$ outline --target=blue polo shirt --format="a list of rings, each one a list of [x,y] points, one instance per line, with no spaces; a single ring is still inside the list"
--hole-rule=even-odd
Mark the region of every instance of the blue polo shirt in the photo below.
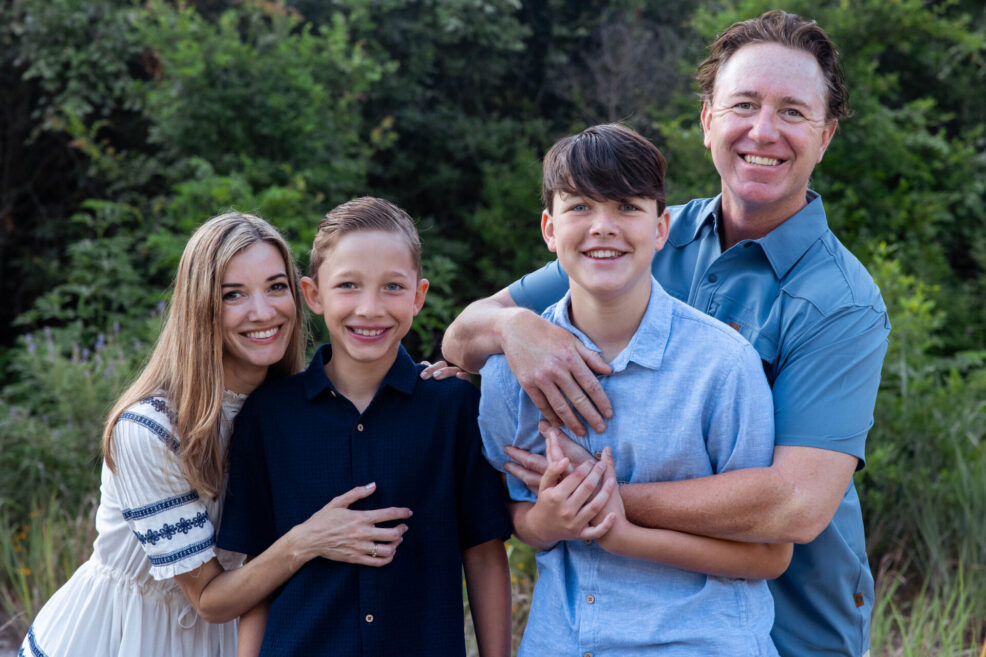
[[[809,190],[805,207],[771,232],[758,240],[744,240],[722,253],[719,240],[720,198],[702,199],[671,208],[671,228],[666,246],[655,255],[651,272],[669,294],[731,326],[751,343],[759,354],[774,397],[775,444],[829,449],[856,456],[863,467],[866,435],[873,422],[873,413],[890,326],[879,290],[863,266],[829,230],[820,196]],[[812,543],[795,546],[791,565],[785,575],[769,583],[776,609],[772,636],[783,657],[842,655],[860,657],[869,648],[869,629],[874,600],[873,579],[868,566],[859,500],[851,482],[830,524]],[[567,277],[556,261],[510,285],[514,302],[539,312],[562,296],[568,287]]]
[[[668,296],[653,279],[647,309],[631,341],[611,362],[613,372],[598,379],[615,407],[634,410],[616,413],[602,434],[589,429],[585,438],[566,433],[593,454],[611,447],[618,481],[633,483],[687,479],[748,467],[762,467],[771,464],[773,445],[771,394],[755,350],[729,327]],[[583,655],[688,657],[711,655],[763,657],[778,655],[769,637],[774,614],[772,600],[764,580],[716,577],[608,552],[593,541],[571,540],[537,554],[538,577],[519,657],[538,657]],[[504,447],[509,445],[544,454],[544,441],[537,428],[541,414],[517,382],[502,355],[489,358],[482,372],[480,423],[486,455],[499,470],[508,459]],[[599,348],[570,322],[568,294],[541,315],[576,335],[588,349],[599,352]],[[512,476],[508,476],[511,497],[520,501],[536,501],[536,496]]]
[[[464,380],[420,380],[420,369],[402,347],[374,399],[362,414],[333,387],[323,369],[332,352],[327,344],[319,349],[306,372],[259,387],[246,401],[237,419],[232,445],[231,467],[218,545],[255,556],[332,499],[358,485],[376,481],[378,490],[349,508],[409,507],[414,515],[405,522],[409,527],[390,564],[378,568],[320,559],[310,561],[278,591],[271,604],[261,656],[307,656],[464,655],[461,552],[489,540],[508,537],[511,530],[500,479],[483,458],[477,423],[479,391]]]

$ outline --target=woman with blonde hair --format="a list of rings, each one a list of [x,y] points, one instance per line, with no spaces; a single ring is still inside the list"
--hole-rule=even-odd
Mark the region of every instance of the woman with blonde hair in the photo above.
[[[233,420],[247,394],[266,379],[289,375],[302,370],[306,333],[299,297],[297,268],[285,242],[273,227],[259,217],[235,212],[214,217],[199,228],[184,248],[164,326],[147,366],[110,411],[103,437],[104,462],[93,555],[37,614],[18,655],[41,657],[134,655],[179,657],[236,654],[236,619],[274,591],[308,561],[317,557],[381,566],[390,561],[384,557],[368,562],[361,546],[370,530],[381,544],[398,541],[406,526],[381,529],[375,523],[407,518],[408,509],[350,510],[348,505],[373,493],[373,486],[360,486],[339,497],[274,543],[267,551],[240,568],[243,556],[217,549],[214,536],[221,517],[227,448]]]

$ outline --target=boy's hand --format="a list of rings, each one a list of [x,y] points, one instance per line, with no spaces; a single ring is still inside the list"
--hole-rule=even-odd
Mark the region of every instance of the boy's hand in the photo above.
[[[616,492],[608,498],[607,502],[590,524],[597,526],[607,524],[608,530],[598,538],[599,545],[608,551],[614,552],[615,544],[619,539],[620,531],[628,523],[620,493]],[[614,489],[619,486],[615,475],[615,467],[610,446],[603,449],[601,463],[605,468],[604,483],[613,485]]]
[[[615,476],[604,481],[605,466],[601,461],[595,464],[586,461],[566,475],[571,461],[562,452],[555,435],[549,434],[546,438],[546,470],[541,478],[537,501],[531,510],[530,525],[536,529],[543,542],[552,544],[562,540],[594,540],[606,535],[616,518],[614,514],[600,516],[617,487]],[[592,524],[593,520],[598,518],[599,522]]]
[[[445,360],[439,360],[434,363],[424,360],[420,362],[427,367],[419,374],[422,379],[434,378],[435,379],[442,379],[454,376],[459,379],[470,380],[470,374],[456,366],[448,364]]]
[[[537,493],[540,487],[542,477],[547,467],[547,461],[545,456],[532,453],[509,445],[504,448],[508,456],[516,462],[507,462],[504,466],[507,472],[522,481],[532,492]],[[561,431],[558,427],[553,426],[543,419],[538,426],[539,430],[546,440],[552,435],[561,448],[563,455],[569,459],[570,464],[580,465],[588,461],[595,465],[595,457]],[[570,465],[566,472],[571,472],[575,469]]]
[[[351,504],[372,494],[376,490],[375,482],[364,486],[359,486],[335,498],[314,514],[301,526],[305,534],[305,541],[309,551],[320,557],[332,560],[377,567],[390,563],[408,527],[404,523],[392,528],[376,527],[378,523],[409,518],[412,514],[411,509],[395,507],[365,511],[348,509]]]

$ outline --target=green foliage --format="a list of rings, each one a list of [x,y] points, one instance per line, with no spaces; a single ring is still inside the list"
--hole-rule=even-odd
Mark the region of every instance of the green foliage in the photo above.
[[[100,333],[92,344],[76,342],[79,331],[70,329],[48,330],[34,334],[26,334],[13,356],[11,369],[15,379],[0,392],[0,435],[4,438],[0,455],[0,509],[11,518],[24,518],[31,509],[31,500],[57,498],[68,509],[97,490],[101,438],[106,416],[112,404],[143,360],[150,345],[110,331]]]
[[[45,500],[41,498],[31,505],[32,510],[23,522],[12,517],[6,509],[0,509],[0,606],[18,638],[25,635],[37,611],[89,555],[95,534],[96,499],[90,496],[84,503],[66,508],[55,498]]]

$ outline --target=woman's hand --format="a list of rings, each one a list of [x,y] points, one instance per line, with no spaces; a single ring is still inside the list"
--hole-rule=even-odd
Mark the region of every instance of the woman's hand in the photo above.
[[[376,490],[375,482],[364,486],[359,486],[333,499],[298,527],[308,558],[320,557],[332,560],[368,566],[379,567],[391,562],[408,527],[403,523],[391,528],[378,528],[377,524],[412,517],[411,509],[396,507],[362,511],[347,508],[353,503],[372,494]]]
[[[440,360],[433,363],[426,361],[420,361],[427,367],[419,374],[422,379],[434,378],[435,379],[442,379],[454,376],[459,379],[470,380],[470,374],[456,366],[449,364],[445,360]]]

